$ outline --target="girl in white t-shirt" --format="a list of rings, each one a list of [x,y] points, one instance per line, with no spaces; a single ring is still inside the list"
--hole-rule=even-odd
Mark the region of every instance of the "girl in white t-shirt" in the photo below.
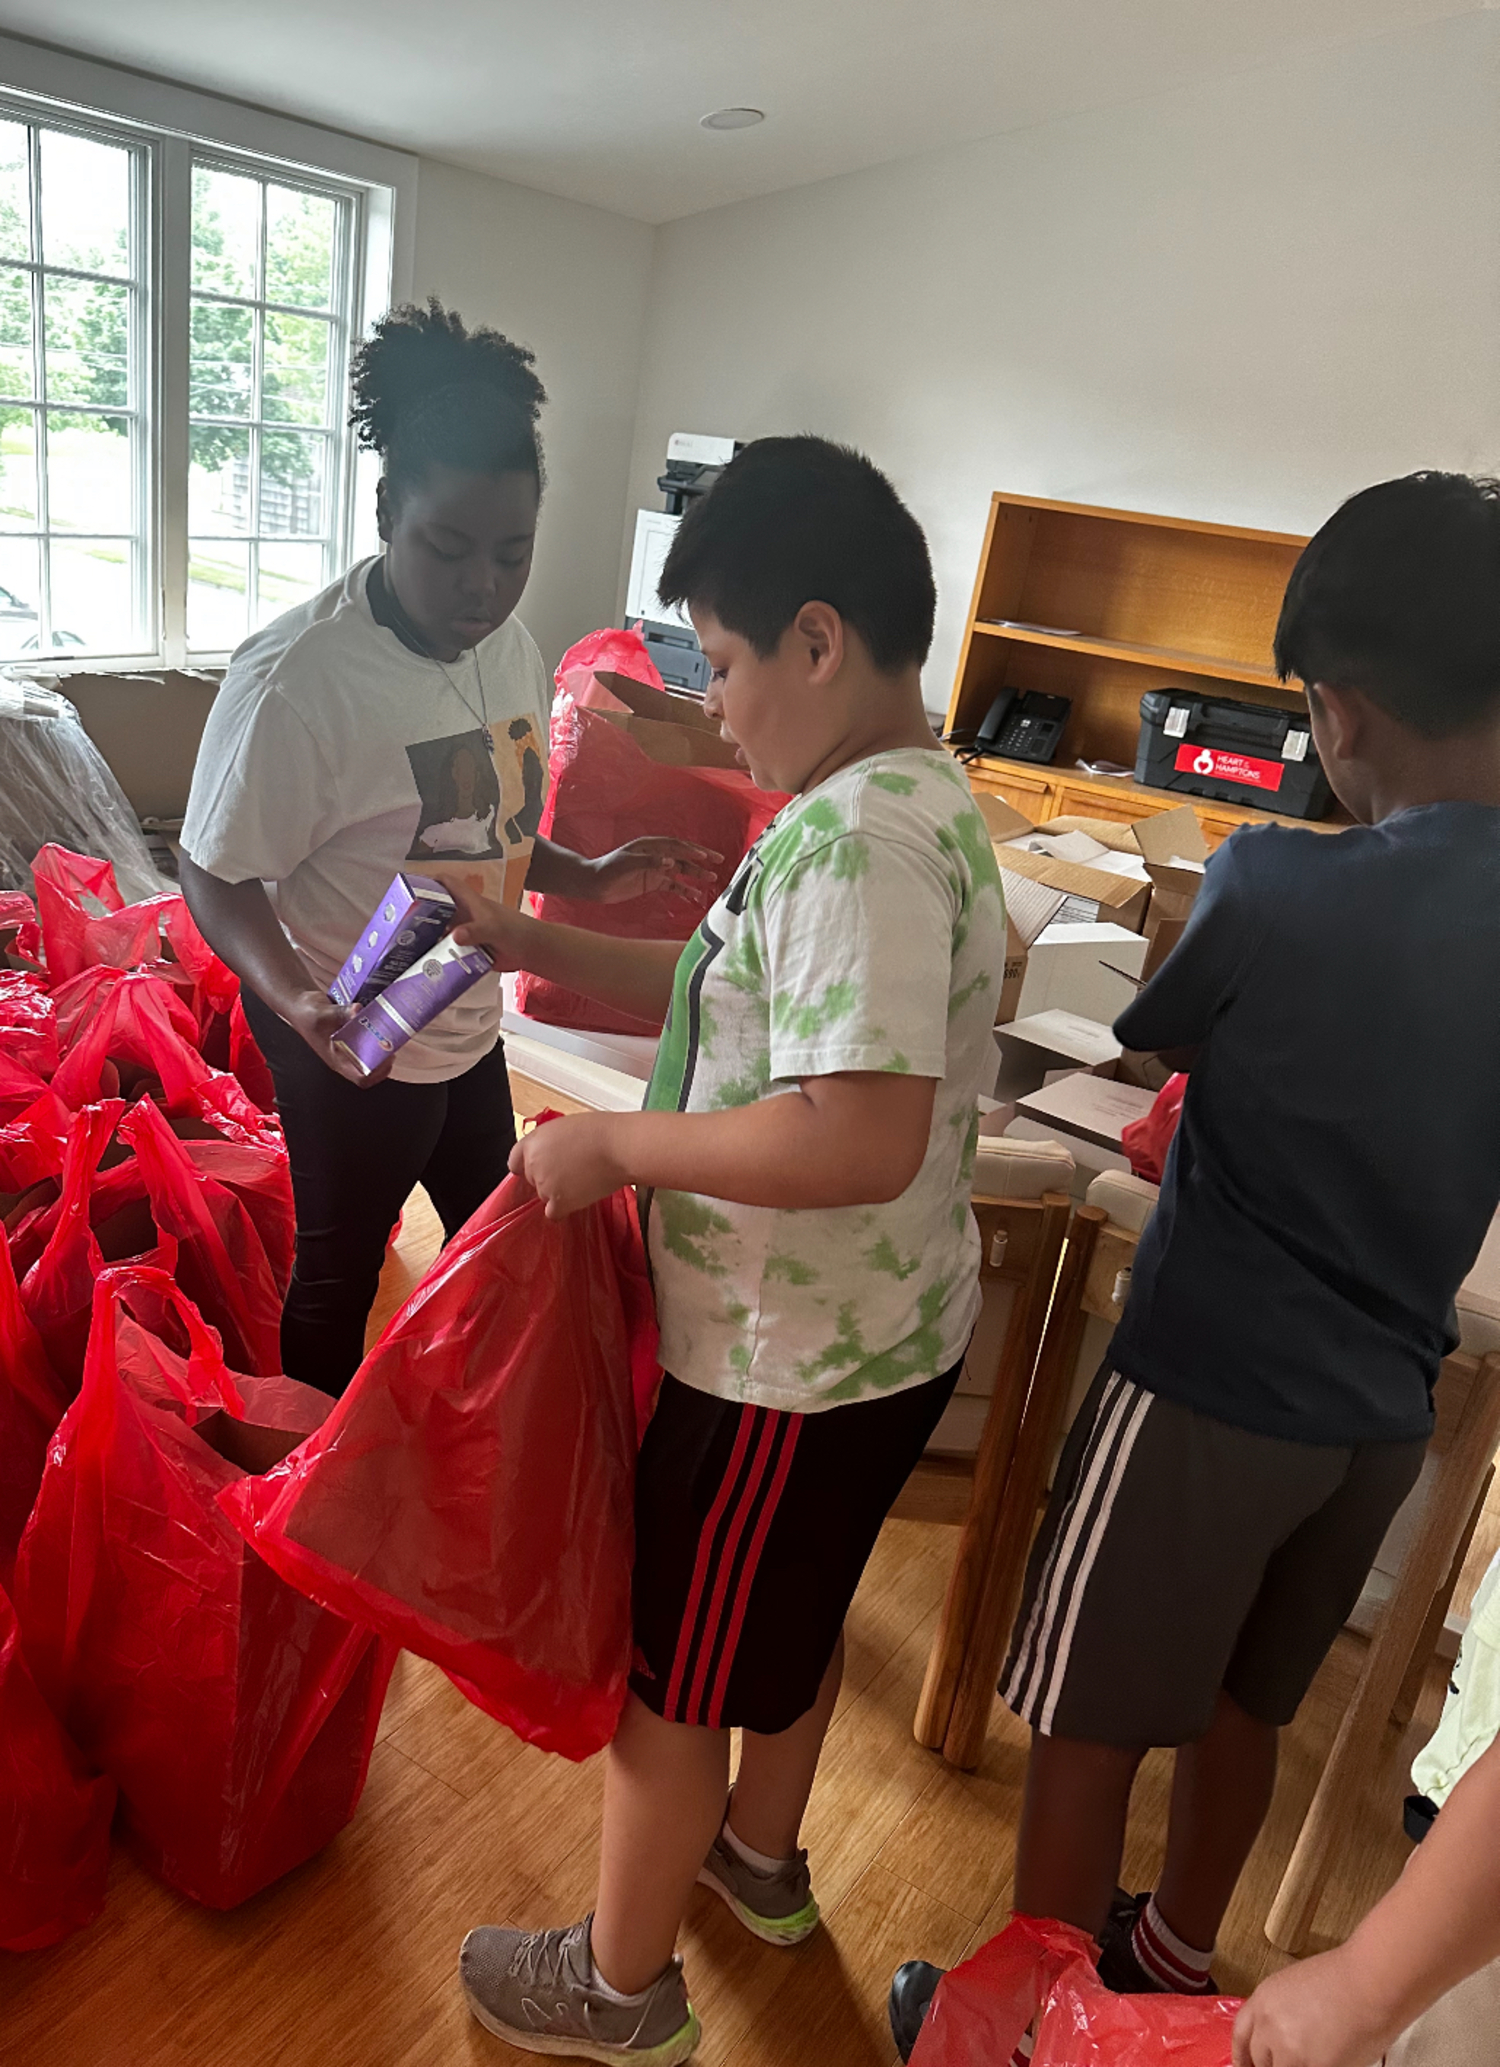
[[[472,332],[436,302],[392,311],[355,355],[353,416],[361,441],[384,460],[377,507],[384,552],[253,636],[234,654],[202,740],[183,836],[182,887],[203,934],[243,980],[246,1014],[270,1064],[289,1148],[298,1219],[297,1260],[283,1324],[283,1359],[289,1375],[338,1393],[356,1370],[389,1234],[414,1186],[424,1183],[450,1237],[503,1178],[515,1133],[500,1035],[499,982],[484,982],[403,1050],[386,1078],[366,1082],[331,1041],[345,1017],[326,990],[396,872],[445,860],[500,877],[518,844],[534,840],[528,887],[576,898],[618,902],[697,875],[708,856],[683,842],[648,836],[593,860],[536,837],[544,798],[550,684],[536,645],[514,616],[531,568],[543,474],[537,419],[546,397],[528,352],[489,328]]]

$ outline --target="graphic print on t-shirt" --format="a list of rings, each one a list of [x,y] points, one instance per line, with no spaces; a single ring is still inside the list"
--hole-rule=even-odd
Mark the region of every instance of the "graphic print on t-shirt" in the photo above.
[[[502,796],[499,778],[482,730],[476,727],[462,733],[409,745],[406,750],[421,804],[421,814],[408,857],[412,861],[432,860],[505,859],[506,845],[497,835]]]
[[[527,716],[511,720],[492,746],[481,728],[407,746],[406,753],[420,802],[420,815],[407,860],[417,863],[471,864],[473,872],[467,882],[477,893],[516,908],[519,904],[542,811],[545,789],[545,768],[534,725]]]

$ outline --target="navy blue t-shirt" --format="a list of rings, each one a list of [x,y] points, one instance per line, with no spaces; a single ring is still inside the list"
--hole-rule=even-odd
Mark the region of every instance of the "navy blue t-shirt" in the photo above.
[[[1238,831],[1212,859],[1188,927],[1159,973],[1115,1023],[1116,1038],[1133,1050],[1199,1047],[1155,1214],[1141,1238],[1112,1358],[1139,1385],[1228,1423],[1272,1436],[1332,1446],[1422,1437],[1431,1431],[1430,1393],[1441,1360],[1457,1342],[1452,1303],[1500,1203],[1500,808],[1439,803],[1334,836],[1273,826]]]

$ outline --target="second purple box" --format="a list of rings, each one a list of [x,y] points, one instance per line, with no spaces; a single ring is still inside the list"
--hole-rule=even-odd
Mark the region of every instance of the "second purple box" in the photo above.
[[[361,936],[328,991],[333,1000],[350,1014],[373,999],[391,982],[437,945],[453,928],[458,914],[453,896],[440,883],[416,874],[398,874],[362,931]]]

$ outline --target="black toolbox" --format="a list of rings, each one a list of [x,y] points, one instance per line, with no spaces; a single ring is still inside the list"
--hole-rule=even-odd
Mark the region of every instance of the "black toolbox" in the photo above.
[[[1331,793],[1303,714],[1231,699],[1206,697],[1181,689],[1165,688],[1147,692],[1140,700],[1141,723],[1134,774],[1138,783],[1162,790],[1259,808],[1289,816],[1318,819],[1326,811]]]

